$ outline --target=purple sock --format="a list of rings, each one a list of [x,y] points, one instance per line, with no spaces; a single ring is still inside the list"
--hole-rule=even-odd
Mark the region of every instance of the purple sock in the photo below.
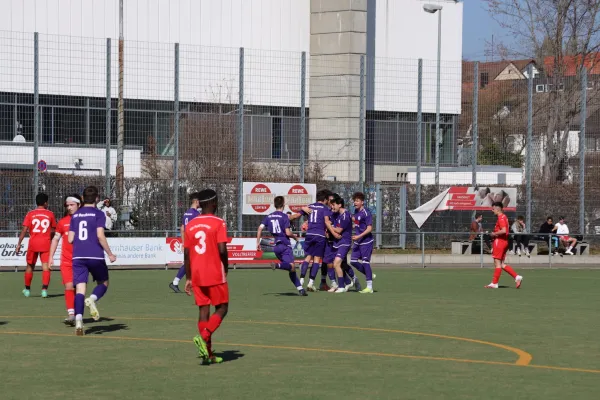
[[[344,276],[343,274],[345,284],[347,285],[351,283],[352,281],[351,279],[346,272],[344,272]]]
[[[313,263],[311,268],[309,277],[314,280],[321,266],[319,263]]]
[[[346,269],[344,269],[345,274],[346,274],[351,278],[349,279],[354,279],[355,275],[353,269],[348,264],[348,268]]]
[[[78,315],[83,315],[84,311],[85,299],[85,294],[81,294],[77,293],[75,297],[75,314]]]
[[[345,286],[344,278],[343,277],[339,277],[337,278],[338,282],[338,287],[340,288],[344,288]]]
[[[290,271],[289,273],[289,277],[292,282],[296,288],[301,287],[300,282],[296,272],[294,271]]]
[[[290,271],[291,271],[292,267],[293,266],[289,263],[281,263],[277,265],[277,269],[285,270]]]
[[[176,276],[179,280],[183,279],[183,278],[186,274],[185,267],[183,264],[178,271],[177,275]]]
[[[331,282],[334,282],[336,278],[335,271],[333,268],[328,268],[328,276]]]
[[[367,281],[371,281],[372,279],[372,270],[370,264],[371,263],[363,262],[362,265],[364,267],[366,279]]]
[[[351,266],[357,269],[361,273],[366,275],[366,272],[363,264],[357,261],[353,261],[355,262],[351,262]]]
[[[306,276],[308,269],[308,265],[310,264],[306,261],[304,261],[301,266],[301,275],[300,273],[301,278],[304,278]]]
[[[105,294],[107,290],[107,286],[103,284],[99,284],[94,288],[93,293],[97,298],[97,300],[100,300]]]

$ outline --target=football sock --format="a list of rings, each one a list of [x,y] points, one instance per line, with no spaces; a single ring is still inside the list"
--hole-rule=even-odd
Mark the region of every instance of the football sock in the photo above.
[[[208,322],[206,321],[199,321],[198,324],[198,330],[201,337],[207,342],[210,340],[210,332],[208,332],[207,328]]]
[[[366,273],[362,263],[353,260],[350,265],[355,268],[361,273],[366,275]]]
[[[512,277],[515,278],[517,275],[517,273],[513,270],[511,266],[507,265],[505,265],[504,270],[506,272]]]
[[[350,266],[346,264],[347,268],[343,268],[344,272],[351,278],[353,279],[355,275],[353,270]]]
[[[47,289],[49,285],[51,276],[51,271],[43,271],[42,274],[42,282],[43,286],[42,287],[43,289]]]
[[[362,265],[365,271],[366,280],[369,281],[373,280],[372,279],[372,270],[369,262],[363,262]]]
[[[502,272],[502,268],[495,268],[493,277],[492,284],[496,284],[498,283]]]
[[[331,282],[334,282],[336,278],[335,272],[334,268],[328,268],[328,269],[327,273],[329,278]]]
[[[74,290],[70,289],[70,290],[65,289],[64,291],[65,303],[68,314],[70,315],[74,314],[75,294]]]
[[[316,263],[313,263],[310,271],[310,275],[309,276],[311,280],[313,280],[315,279],[320,267],[320,264]]]
[[[84,311],[85,299],[85,295],[83,294],[79,294],[79,293],[75,295],[75,303],[74,301],[75,307],[75,313],[77,316],[81,315],[82,316]]]
[[[89,297],[91,298],[95,301],[97,301],[102,298],[105,294],[107,290],[107,286],[103,284],[100,284],[95,287],[91,296]]]
[[[337,279],[338,283],[338,287],[340,288],[344,288],[345,287],[344,278],[342,277],[338,277]]]
[[[288,263],[283,263],[278,264],[276,268],[279,269],[290,271],[291,271],[292,267],[292,264]]]
[[[344,270],[344,276],[343,274],[345,284],[348,285],[352,282],[352,280],[346,272]]]
[[[222,319],[218,314],[214,313],[216,314],[212,314],[208,321],[206,329],[210,332],[211,336],[218,329],[222,322]],[[210,336],[209,339],[210,341]]]
[[[322,263],[321,266],[321,283],[326,283],[327,281],[328,271],[328,267],[326,263]]]
[[[296,288],[301,289],[302,287],[302,285],[301,285],[296,272],[294,271],[290,271],[289,274],[289,278]]]
[[[372,289],[372,280],[368,280],[366,281],[367,287],[368,289]]]
[[[308,265],[310,264],[306,261],[304,261],[301,266],[301,275],[300,273],[301,278],[304,278],[306,276],[308,269]]]
[[[31,283],[33,278],[33,272],[25,272],[24,277],[25,284],[25,288],[28,290],[30,290]]]

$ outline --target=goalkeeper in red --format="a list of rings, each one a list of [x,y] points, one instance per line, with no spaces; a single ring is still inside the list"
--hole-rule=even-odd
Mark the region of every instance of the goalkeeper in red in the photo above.
[[[505,260],[509,245],[508,244],[509,224],[507,216],[503,212],[503,204],[500,202],[496,202],[492,204],[492,209],[497,218],[497,222],[494,231],[489,235],[493,238],[492,253],[495,268],[492,282],[484,287],[486,288],[497,289],[499,280],[503,270],[511,276],[515,281],[517,290],[519,289],[522,283],[523,277],[516,273],[511,266],[505,264]]]
[[[222,358],[214,356],[212,352],[211,340],[212,336],[221,324],[228,311],[229,295],[227,280],[228,265],[227,244],[228,240],[226,222],[215,215],[218,205],[217,195],[215,191],[207,189],[198,193],[199,206],[202,210],[201,214],[190,221],[185,229],[184,254],[184,263],[186,271],[186,277],[185,292],[189,295],[194,294],[196,304],[199,308],[198,334],[194,339],[199,355],[203,359],[203,363],[211,364],[224,362]],[[211,305],[215,307],[215,312],[210,316]]]

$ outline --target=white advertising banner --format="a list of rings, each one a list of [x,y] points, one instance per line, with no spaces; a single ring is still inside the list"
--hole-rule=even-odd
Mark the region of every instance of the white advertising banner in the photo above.
[[[0,266],[26,266],[26,254],[28,247],[28,238],[24,239],[18,256],[15,252],[18,238],[14,237],[2,237],[0,240]],[[54,257],[54,265],[58,266],[60,262],[61,243],[60,242]],[[41,267],[41,263],[39,259],[36,265]]]
[[[283,212],[299,212],[301,208],[316,201],[316,184],[284,183],[243,182],[243,215],[267,215],[275,211],[273,204],[273,199],[277,196],[284,196],[286,206]]]

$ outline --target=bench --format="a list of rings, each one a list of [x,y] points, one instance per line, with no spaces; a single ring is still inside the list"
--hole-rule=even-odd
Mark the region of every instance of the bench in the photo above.
[[[578,241],[573,251],[574,255],[587,256],[590,254],[590,247],[589,242],[583,241],[581,236],[574,236]],[[536,236],[532,236],[529,243],[530,255],[538,255],[538,243],[531,243],[534,242],[544,242],[548,247],[548,237]],[[554,237],[553,236],[552,244],[556,252],[555,244],[556,244]]]
[[[452,241],[451,246],[451,253],[454,254],[464,255],[465,254],[472,254],[473,246],[472,248],[473,243],[470,241]]]

